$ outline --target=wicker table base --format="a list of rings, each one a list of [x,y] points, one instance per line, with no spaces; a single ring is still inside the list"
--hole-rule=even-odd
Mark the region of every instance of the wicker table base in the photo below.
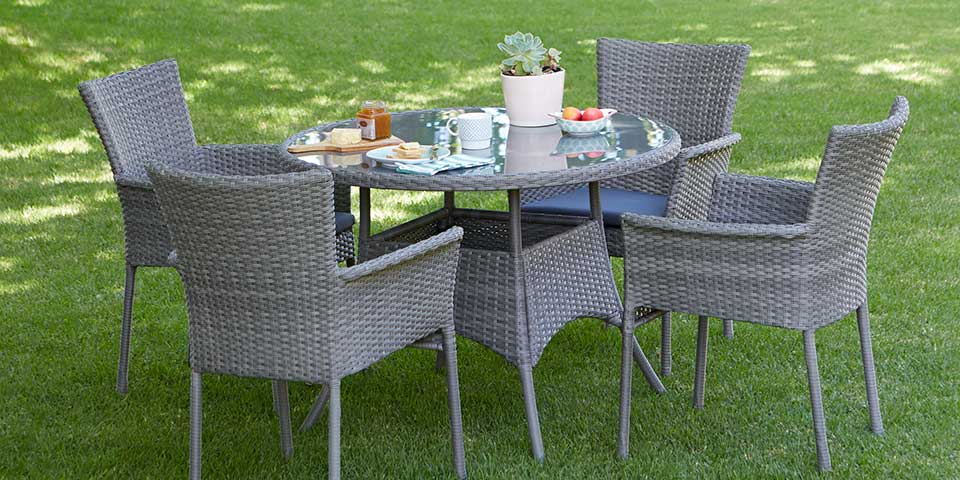
[[[446,194],[444,208],[374,235],[369,235],[369,190],[361,187],[360,259],[377,257],[429,237],[454,225],[464,228],[455,295],[455,319],[457,334],[476,341],[501,355],[519,369],[533,456],[542,461],[544,453],[532,376],[532,371],[552,337],[567,323],[583,317],[598,318],[619,326],[622,308],[611,269],[599,207],[598,184],[591,183],[597,213],[591,218],[528,214],[520,214],[520,190],[508,190],[509,213],[455,208],[452,192]],[[638,350],[640,367],[655,378],[651,383],[662,387],[645,358]]]
[[[453,225],[462,226],[464,233],[455,296],[455,313],[457,333],[485,345],[516,366],[526,364],[535,365],[552,337],[568,322],[585,317],[607,319],[618,324],[622,308],[604,247],[603,233],[597,222],[578,217],[541,223],[527,215],[523,216],[523,246],[520,259],[515,259],[511,249],[509,213],[454,209],[437,211],[374,236],[367,242],[365,255],[375,257],[427,238]]]

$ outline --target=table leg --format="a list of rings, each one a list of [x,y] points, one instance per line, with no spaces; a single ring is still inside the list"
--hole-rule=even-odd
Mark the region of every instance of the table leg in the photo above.
[[[370,189],[367,187],[360,187],[359,192],[359,210],[360,220],[359,227],[358,250],[359,259],[361,262],[367,260],[367,246],[370,235]]]
[[[604,241],[604,248],[606,248],[605,241],[605,234],[603,220],[602,208],[600,200],[599,186],[599,182],[589,182],[588,185],[589,198],[591,215],[590,216],[592,220],[598,221],[601,231],[601,236]],[[604,321],[603,325],[605,328],[610,326],[610,323]]]
[[[449,228],[453,226],[453,222],[451,221],[451,217],[455,208],[455,192],[451,191],[447,192],[444,192],[443,203],[443,210],[445,213],[446,219],[445,217],[444,224],[445,228]],[[438,361],[440,358],[440,354],[438,351]]]
[[[588,184],[591,215],[591,219],[599,221],[602,229],[603,225],[602,213],[602,209],[600,201],[599,182],[591,182]]]
[[[526,345],[522,350],[519,368],[532,453],[536,460],[542,462],[544,458],[544,449],[539,422],[539,418],[532,373],[532,367],[529,357],[529,346],[530,340],[527,332],[522,332],[521,344]],[[527,315],[526,290],[522,252],[522,239],[521,216],[520,194],[519,190],[509,190],[508,195],[510,218],[510,231],[511,249],[516,273],[515,296],[517,314],[520,318],[519,324],[526,325],[528,321]]]
[[[445,191],[443,194],[443,210],[445,211],[444,228],[449,228],[453,226],[451,219],[452,213],[455,207],[455,192],[451,191]],[[443,348],[437,351],[435,359],[435,371],[438,372],[442,371],[445,362],[445,358]]]
[[[665,392],[662,382],[650,366],[649,362],[640,347],[635,335],[631,332],[634,336],[633,340],[634,350],[633,354],[636,361],[640,367],[647,381],[654,390],[659,393]],[[590,200],[591,218],[599,223],[601,230],[601,235],[606,249],[604,226],[602,208],[600,200],[599,182],[590,182],[588,187]],[[623,321],[634,321],[632,314],[623,315]],[[627,274],[626,267],[624,267],[624,285],[626,285],[626,278]]]

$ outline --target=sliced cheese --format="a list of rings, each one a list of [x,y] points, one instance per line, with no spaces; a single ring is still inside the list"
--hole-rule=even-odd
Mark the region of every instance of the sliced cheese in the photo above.
[[[348,145],[360,143],[362,141],[361,136],[361,130],[352,128],[335,128],[330,133],[329,139],[331,144],[338,145]]]
[[[407,142],[400,145],[399,144],[399,149],[402,150],[406,150],[419,151],[421,147],[419,143],[417,142]]]
[[[411,159],[417,159],[421,157],[420,151],[407,151],[396,149],[393,150],[394,158]]]

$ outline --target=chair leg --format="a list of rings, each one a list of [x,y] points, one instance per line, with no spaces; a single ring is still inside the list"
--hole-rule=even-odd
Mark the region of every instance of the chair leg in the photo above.
[[[290,414],[288,385],[286,381],[278,380],[272,381],[276,408],[278,416],[281,441],[281,450],[285,460],[289,460],[293,453],[293,449],[292,432]]]
[[[524,402],[532,453],[535,459],[542,463],[544,459],[544,450],[539,421],[538,412],[532,374],[532,367],[528,364],[522,363],[519,367],[520,376],[522,387]]]
[[[459,387],[456,345],[456,338],[452,328],[449,332],[445,331],[443,335],[444,348],[442,352],[445,358],[448,395],[448,404],[450,420],[453,465],[458,478],[465,479],[467,475],[466,470],[464,442]]]
[[[445,356],[444,351],[440,350],[442,351],[437,351],[435,359],[435,371],[438,373],[442,371],[444,367],[445,360]]]
[[[299,429],[302,432],[309,430],[316,422],[323,412],[328,400],[330,397],[330,389],[329,385],[324,385],[307,416],[304,420]]]
[[[190,408],[190,441],[189,454],[190,462],[189,475],[191,480],[199,480],[201,477],[201,457],[202,435],[202,378],[200,373],[192,370],[191,375]]]
[[[665,392],[665,388],[647,358],[643,352],[635,335],[632,335],[633,350],[632,354],[635,362],[637,363],[650,387],[658,394]]]
[[[883,424],[879,404],[877,383],[873,355],[872,342],[870,330],[868,305],[866,302],[857,309],[857,317],[861,348],[861,352],[864,370],[871,430],[874,434],[881,435],[884,433]]]
[[[825,421],[822,402],[820,381],[814,332],[813,330],[805,330],[803,334],[805,360],[808,373],[808,378],[814,425],[818,463],[820,471],[831,471],[831,461],[827,442]]]
[[[126,263],[126,269],[122,318],[120,344],[116,383],[116,389],[119,394],[126,394],[128,391],[128,361],[132,319],[133,302],[134,297],[136,266]]]
[[[626,459],[629,454],[629,439],[631,404],[633,355],[635,351],[632,322],[627,320],[627,315],[625,315],[621,324],[621,367],[620,390],[620,406],[617,451],[619,458]]]
[[[705,378],[707,359],[708,337],[708,317],[700,315],[698,323],[698,329],[694,386],[693,403],[694,408],[699,409],[704,408],[704,400]]]
[[[279,415],[280,411],[279,400],[279,394],[277,388],[277,381],[271,381],[272,397],[273,409],[275,413]]]
[[[660,375],[663,377],[670,376],[672,369],[672,316],[671,312],[665,312],[662,317],[661,322],[661,355],[660,359],[661,365],[661,370]]]
[[[734,330],[733,321],[728,319],[722,319],[723,331],[723,336],[728,339],[734,339]]]
[[[340,431],[341,409],[340,380],[338,379],[330,382],[328,386],[330,391],[329,397],[328,428],[328,476],[329,480],[340,480]]]

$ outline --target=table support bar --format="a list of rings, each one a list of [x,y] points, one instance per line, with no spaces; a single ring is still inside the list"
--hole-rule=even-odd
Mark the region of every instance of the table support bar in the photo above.
[[[520,190],[509,190],[508,195],[511,249],[516,272],[515,292],[516,310],[520,318],[518,324],[523,325],[528,325],[528,317],[525,272],[524,271],[520,194]],[[529,358],[521,359],[519,367],[532,454],[536,460],[543,462],[544,456],[544,451],[532,373],[532,366],[529,361],[530,349],[528,335],[521,335],[521,341],[528,344],[521,347],[521,355],[525,355]]]

